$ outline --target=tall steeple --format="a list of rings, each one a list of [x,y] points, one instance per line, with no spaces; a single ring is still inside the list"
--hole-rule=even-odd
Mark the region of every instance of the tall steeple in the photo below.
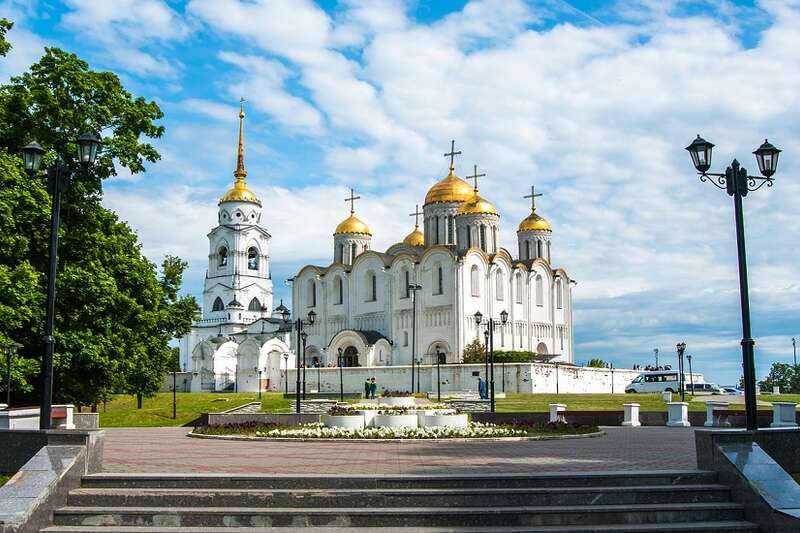
[[[249,189],[246,180],[247,173],[244,166],[244,132],[243,127],[245,114],[243,109],[244,99],[240,99],[239,126],[237,160],[237,166],[234,172],[235,180],[232,188],[227,191],[220,200],[220,204],[224,202],[248,202],[262,206],[260,199]]]

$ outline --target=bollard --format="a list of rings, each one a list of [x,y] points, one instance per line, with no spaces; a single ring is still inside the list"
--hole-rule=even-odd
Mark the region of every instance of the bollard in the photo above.
[[[797,427],[796,416],[796,403],[792,402],[773,402],[773,421],[770,425],[770,427]]]
[[[688,427],[691,425],[688,420],[688,402],[670,402],[667,404],[668,408],[668,419],[666,425],[669,427]]]
[[[633,427],[637,427],[641,426],[639,419],[639,414],[640,404],[636,403],[624,403],[624,419],[621,426]]]
[[[727,412],[729,404],[728,402],[714,401],[710,401],[706,403],[706,420],[704,424],[705,427],[728,427],[731,425],[728,419]]]
[[[553,423],[556,422],[566,423],[565,414],[566,408],[566,404],[549,404],[550,413],[550,417],[549,422]]]

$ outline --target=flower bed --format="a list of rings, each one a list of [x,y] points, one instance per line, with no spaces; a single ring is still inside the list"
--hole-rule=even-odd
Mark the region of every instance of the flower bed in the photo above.
[[[456,427],[460,428],[464,427],[468,427],[469,423],[468,416],[465,414],[456,414],[441,414],[425,415],[423,419],[423,425],[426,427]]]
[[[502,425],[471,423],[466,427],[418,427],[414,428],[404,427],[365,427],[350,429],[339,427],[326,427],[319,423],[296,426],[279,426],[272,424],[262,424],[248,425],[247,431],[239,424],[200,427],[193,430],[196,435],[244,435],[263,438],[308,439],[423,439],[472,438],[538,437],[577,435],[597,433],[598,428],[590,426],[575,426],[567,424],[515,425]]]
[[[350,430],[363,428],[365,424],[365,420],[363,416],[355,413],[351,414],[345,415],[330,415],[326,414],[322,415],[322,425],[328,427],[341,428]]]
[[[378,404],[382,406],[393,406],[412,407],[415,405],[416,399],[412,396],[406,396],[396,397],[383,397],[378,399]]]
[[[375,428],[418,428],[418,418],[416,414],[400,414],[394,413],[392,414],[377,414],[373,419],[372,423]]]

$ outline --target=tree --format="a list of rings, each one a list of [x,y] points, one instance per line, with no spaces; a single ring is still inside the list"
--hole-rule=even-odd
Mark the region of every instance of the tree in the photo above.
[[[771,393],[774,387],[780,387],[781,392],[787,392],[793,389],[792,385],[798,381],[797,373],[791,365],[777,362],[772,364],[768,376],[758,384],[761,391]]]
[[[463,353],[462,359],[464,363],[485,363],[486,354],[484,345],[477,338],[465,346]]]
[[[10,51],[11,47],[10,43],[6,40],[6,34],[13,26],[12,22],[4,18],[0,18],[0,56],[6,56],[9,51]]]
[[[48,248],[50,200],[43,175],[27,177],[18,155],[22,146],[34,138],[50,151],[46,157],[72,158],[75,139],[85,131],[102,132],[103,150],[91,172],[77,171],[63,201],[60,235],[55,325],[56,351],[54,358],[55,399],[83,405],[95,405],[117,390],[149,394],[166,369],[171,337],[184,334],[198,307],[193,298],[178,296],[185,263],[176,258],[166,258],[160,279],[155,265],[142,256],[140,242],[129,226],[101,205],[102,179],[116,174],[115,162],[135,173],[144,171],[144,161],[157,162],[160,154],[142,138],[159,138],[164,128],[153,122],[163,116],[156,103],[131,96],[112,72],[95,72],[74,55],[51,47],[31,69],[0,88],[0,295],[0,314],[0,339],[12,339],[23,346],[19,358],[38,364],[42,355],[41,343]],[[31,366],[20,362],[20,369]]]
[[[593,358],[588,362],[587,366],[593,368],[606,368],[608,365],[605,361],[599,358]]]

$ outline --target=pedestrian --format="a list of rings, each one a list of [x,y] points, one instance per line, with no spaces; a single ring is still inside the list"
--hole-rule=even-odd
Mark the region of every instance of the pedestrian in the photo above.
[[[364,398],[367,399],[370,397],[371,385],[370,379],[368,377],[365,381],[364,386]]]
[[[486,383],[485,381],[480,378],[482,377],[478,377],[478,387],[479,395],[480,399],[484,399],[484,400],[488,398]]]
[[[369,389],[371,399],[375,399],[377,388],[376,378],[372,377],[370,381],[370,387]]]

